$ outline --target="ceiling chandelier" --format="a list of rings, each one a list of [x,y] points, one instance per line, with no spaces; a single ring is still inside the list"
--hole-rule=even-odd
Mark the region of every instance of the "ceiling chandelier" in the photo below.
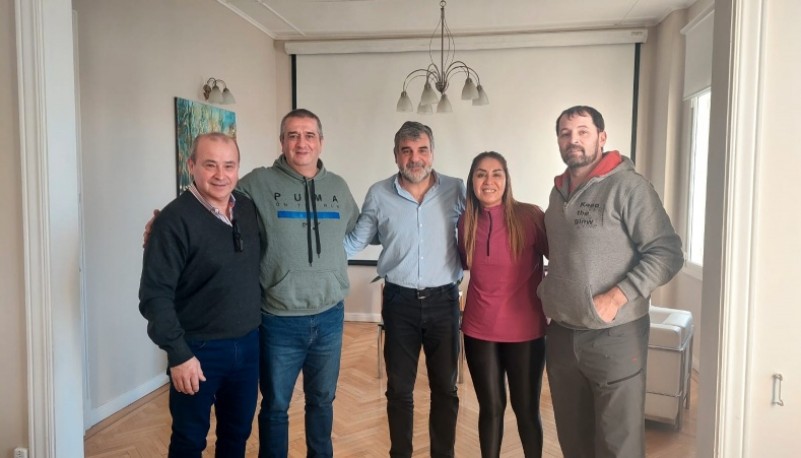
[[[413,112],[413,104],[407,93],[407,86],[413,80],[419,77],[424,77],[425,81],[417,112],[423,114],[433,112],[433,105],[437,104],[436,112],[440,113],[453,111],[446,93],[449,85],[449,79],[456,74],[464,72],[466,79],[461,95],[461,100],[472,100],[473,106],[487,105],[489,102],[476,71],[460,60],[454,60],[455,52],[455,42],[445,19],[445,11],[446,1],[442,0],[440,4],[441,13],[439,24],[432,34],[429,46],[429,54],[431,62],[427,67],[414,70],[408,74],[404,81],[402,92],[398,101],[396,109],[400,112]],[[440,45],[439,66],[435,61],[431,45],[439,34]],[[437,96],[434,89],[439,92],[441,96]]]

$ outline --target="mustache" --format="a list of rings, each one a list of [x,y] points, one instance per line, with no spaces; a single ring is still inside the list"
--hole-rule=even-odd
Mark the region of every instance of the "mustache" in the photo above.
[[[424,168],[426,167],[425,163],[421,162],[410,162],[405,165],[405,169],[411,169],[416,167],[420,168]]]

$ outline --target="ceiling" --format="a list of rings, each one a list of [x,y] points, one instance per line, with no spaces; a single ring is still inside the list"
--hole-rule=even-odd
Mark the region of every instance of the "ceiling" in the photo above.
[[[428,37],[435,29],[439,20],[439,0],[217,0],[277,40],[313,40],[359,38]],[[696,0],[450,0],[446,7],[446,22],[454,35],[468,35],[633,27],[656,25],[671,12],[691,5]]]

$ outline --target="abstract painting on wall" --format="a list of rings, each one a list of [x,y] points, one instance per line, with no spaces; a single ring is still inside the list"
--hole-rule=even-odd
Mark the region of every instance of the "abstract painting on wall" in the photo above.
[[[236,138],[236,113],[207,104],[176,97],[175,102],[176,123],[177,175],[177,191],[179,195],[192,183],[187,164],[193,139],[200,134],[211,132],[221,132]]]

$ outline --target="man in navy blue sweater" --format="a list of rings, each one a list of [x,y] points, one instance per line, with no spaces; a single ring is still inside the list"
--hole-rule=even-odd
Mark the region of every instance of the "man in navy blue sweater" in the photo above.
[[[235,140],[221,133],[199,135],[193,143],[188,165],[194,180],[188,189],[164,208],[153,222],[145,249],[139,295],[141,313],[148,321],[147,331],[151,339],[167,353],[170,382],[170,410],[173,420],[169,457],[201,457],[209,427],[211,405],[215,406],[217,422],[216,457],[244,457],[246,441],[250,435],[257,397],[259,368],[259,334],[261,295],[259,284],[260,243],[256,210],[251,200],[234,190],[238,180],[239,150]]]

